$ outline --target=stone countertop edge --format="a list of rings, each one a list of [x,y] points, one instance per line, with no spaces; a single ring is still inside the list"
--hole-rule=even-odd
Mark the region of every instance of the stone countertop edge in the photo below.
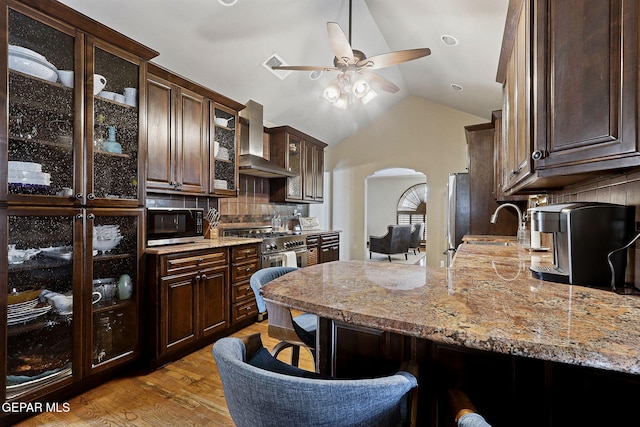
[[[640,375],[640,297],[615,294],[609,290],[548,282],[533,278],[528,267],[533,264],[553,264],[552,252],[537,253],[515,246],[474,245],[462,244],[457,251],[453,268],[441,268],[357,261],[338,261],[307,267],[280,277],[262,288],[265,299],[296,309],[350,324],[476,349]]]
[[[208,249],[220,248],[262,242],[262,239],[258,238],[225,237],[224,237],[220,237],[218,238],[201,240],[197,242],[162,246],[154,247],[150,247],[145,250],[145,254],[156,255],[163,255]]]

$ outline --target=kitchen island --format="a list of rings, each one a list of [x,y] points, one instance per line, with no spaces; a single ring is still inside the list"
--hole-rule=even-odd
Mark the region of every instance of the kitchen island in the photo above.
[[[594,384],[593,373],[600,379],[603,373],[623,373],[605,380],[615,383],[620,395],[627,386],[637,392],[636,374],[640,373],[640,297],[624,296],[605,290],[547,282],[532,278],[529,268],[531,264],[552,264],[552,254],[548,252],[530,252],[513,245],[463,244],[458,249],[453,267],[448,269],[356,261],[336,262],[306,268],[281,277],[262,288],[265,298],[283,306],[317,314],[320,318],[318,335],[319,351],[317,361],[320,371],[337,373],[342,359],[339,336],[340,328],[380,331],[389,352],[383,358],[399,354],[417,359],[431,368],[442,365],[441,361],[461,354],[455,364],[463,373],[478,365],[477,357],[468,355],[480,350],[479,357],[497,370],[495,384],[483,384],[488,390],[500,382],[499,371],[506,363],[505,386],[526,411],[531,403],[544,414],[536,423],[569,419],[556,400],[561,390],[571,392],[575,381],[581,382],[580,390],[575,390],[574,396],[591,396],[591,389],[584,383]],[[403,347],[399,352],[388,347]],[[431,413],[433,426],[437,417]]]

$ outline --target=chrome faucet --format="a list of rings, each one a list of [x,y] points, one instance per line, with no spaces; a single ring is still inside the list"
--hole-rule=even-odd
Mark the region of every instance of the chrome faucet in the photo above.
[[[490,223],[495,224],[498,218],[498,213],[502,208],[506,207],[510,207],[514,208],[517,212],[518,216],[518,220],[517,239],[519,245],[524,246],[530,246],[530,238],[527,231],[525,222],[523,218],[522,212],[518,206],[514,204],[510,203],[505,203],[498,206],[490,218]]]

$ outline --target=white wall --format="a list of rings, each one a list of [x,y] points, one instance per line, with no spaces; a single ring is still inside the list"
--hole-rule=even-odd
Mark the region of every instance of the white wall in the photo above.
[[[327,149],[325,153],[325,166],[330,184],[325,189],[325,212],[329,213],[325,224],[329,229],[342,230],[341,241],[341,259],[348,260],[362,259],[365,252],[365,178],[376,171],[392,167],[406,167],[425,174],[428,186],[427,227],[427,265],[437,266],[446,258],[442,253],[446,248],[445,235],[445,212],[446,186],[449,173],[466,171],[468,158],[464,126],[488,122],[489,120],[446,107],[421,98],[411,96],[404,99],[368,126],[340,143]]]

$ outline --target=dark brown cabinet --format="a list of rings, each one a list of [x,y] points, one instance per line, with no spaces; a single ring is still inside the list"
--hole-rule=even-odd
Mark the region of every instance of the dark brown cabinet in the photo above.
[[[208,107],[204,98],[198,94],[153,74],[149,74],[147,81],[148,103],[147,131],[148,149],[147,189],[150,191],[157,190],[182,191],[187,193],[204,194],[207,188],[208,148],[207,138],[208,126]]]
[[[249,282],[251,275],[260,269],[259,251],[256,244],[231,247],[232,268],[231,266],[232,286],[232,297],[231,301],[232,319],[232,323],[238,323],[248,318],[256,316],[258,312],[255,296]]]
[[[320,237],[320,250],[319,257],[320,263],[335,261],[339,260],[340,256],[340,235],[336,233],[337,234],[322,234]]]
[[[146,165],[146,134],[139,124],[145,122],[146,83],[146,63],[157,53],[57,2],[2,0],[0,6],[3,25],[1,51],[6,60],[0,76],[6,108],[0,131],[1,150],[0,198],[6,206],[0,212],[5,232],[0,240],[4,262],[0,264],[0,343],[0,359],[6,361],[0,370],[1,401],[46,402],[87,387],[137,359],[141,353],[140,318],[144,278],[141,270],[144,222],[144,186],[140,185]],[[3,413],[1,424],[12,423],[11,414]]]
[[[264,129],[269,137],[270,160],[296,175],[295,177],[270,179],[271,202],[291,202],[322,203],[323,197],[324,150],[326,144],[314,138],[288,126]]]
[[[588,176],[640,165],[640,151],[637,126],[638,104],[638,5],[634,2],[611,1],[555,2],[548,0],[523,0],[510,10],[518,19],[508,17],[498,78],[504,85],[503,132],[503,169],[506,194],[562,187],[583,180]]]
[[[249,283],[250,276],[260,268],[258,244],[252,244],[167,254],[147,254],[147,271],[149,279],[149,305],[152,309],[148,317],[147,331],[148,341],[148,358],[153,368],[183,356],[211,342],[217,337],[226,335],[254,321],[258,313],[254,295]]]

